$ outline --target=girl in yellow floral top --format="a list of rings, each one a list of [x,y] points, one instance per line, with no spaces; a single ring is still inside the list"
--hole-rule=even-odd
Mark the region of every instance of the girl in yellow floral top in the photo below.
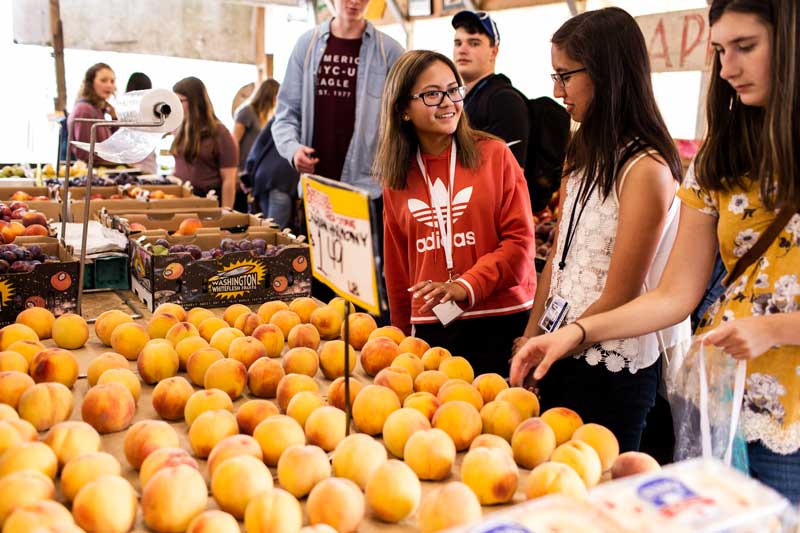
[[[541,379],[553,363],[577,347],[610,339],[625,338],[664,328],[685,318],[701,299],[712,270],[718,248],[729,271],[768,228],[782,206],[798,210],[800,203],[800,4],[795,0],[713,0],[709,14],[715,57],[707,104],[708,136],[678,195],[684,203],[677,238],[659,288],[615,310],[581,319],[553,334],[532,338],[513,358],[511,382],[518,385],[535,366],[534,378]],[[722,348],[734,358],[748,360],[748,375],[741,422],[747,439],[751,474],[796,503],[800,500],[800,266],[800,216],[797,212],[768,249],[731,284],[702,320],[699,332],[710,331],[704,342]]]

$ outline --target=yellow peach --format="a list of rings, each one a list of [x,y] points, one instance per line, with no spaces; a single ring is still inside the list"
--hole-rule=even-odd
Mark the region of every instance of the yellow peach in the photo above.
[[[0,372],[0,403],[8,405],[14,409],[17,408],[20,398],[24,392],[35,384],[34,380],[27,374],[17,371],[10,370]]]
[[[282,331],[285,340],[287,338],[292,328],[297,325],[301,324],[301,319],[297,314],[287,309],[285,310],[278,310],[270,318],[269,323],[278,327]]]
[[[450,385],[446,382],[439,390],[437,396],[438,400],[443,404],[454,401],[463,401],[468,403],[473,406],[476,410],[480,410],[483,406],[483,398],[479,392],[467,382],[456,382]]]
[[[286,414],[296,420],[304,428],[309,415],[315,410],[328,404],[319,392],[303,390],[293,396],[289,402],[286,410]]]
[[[30,387],[19,397],[18,410],[21,417],[32,424],[38,431],[44,431],[69,418],[73,408],[73,396],[70,390],[60,383],[40,383]]]
[[[289,305],[282,301],[278,300],[266,302],[259,307],[257,313],[264,323],[269,323],[270,320],[275,313],[280,310],[289,310]]]
[[[352,419],[359,431],[372,435],[380,434],[386,420],[391,413],[401,408],[400,402],[396,394],[391,389],[378,385],[368,385],[361,390],[355,400],[352,407]]]
[[[401,403],[411,394],[414,392],[414,386],[412,378],[404,368],[391,366],[380,370],[374,379],[374,384],[384,386],[394,391]]]
[[[238,316],[232,326],[241,331],[247,336],[252,335],[256,328],[265,323],[263,321],[256,313],[250,312],[246,312]]]
[[[451,437],[441,429],[434,428],[415,432],[409,437],[404,448],[404,460],[421,480],[442,480],[450,475],[456,456],[456,447]]]
[[[496,399],[496,396],[502,391],[510,387],[508,385],[503,377],[496,373],[488,373],[479,375],[473,380],[472,384],[481,394],[485,403],[488,403]]]
[[[94,325],[96,335],[104,345],[111,346],[111,337],[114,330],[117,326],[123,323],[133,323],[131,316],[119,310],[109,310],[100,314],[97,318]]]
[[[258,327],[253,331],[252,336],[261,342],[264,346],[267,356],[273,358],[280,357],[284,347],[285,343],[284,337],[282,331],[276,325],[266,323]]]
[[[28,469],[38,471],[46,475],[51,479],[54,479],[58,470],[58,459],[54,451],[46,444],[42,442],[22,442],[8,448],[0,457],[0,479],[14,472]]]
[[[320,344],[320,338],[319,333],[313,325],[305,323],[301,323],[293,327],[286,338],[289,348],[297,348],[302,347],[317,350]]]
[[[163,313],[157,314],[152,317],[147,326],[148,333],[151,339],[160,338],[165,338],[168,331],[175,325],[181,322],[177,317],[169,313],[165,312]]]
[[[441,404],[437,397],[429,392],[416,392],[406,397],[403,403],[403,407],[412,408],[417,410],[425,416],[428,420],[432,420],[435,413]]]
[[[288,305],[288,309],[296,313],[301,319],[302,323],[309,323],[311,313],[321,305],[318,302],[312,298],[308,297],[300,297],[295,299]]]
[[[557,445],[555,434],[549,426],[539,418],[529,418],[521,423],[515,430],[511,440],[511,444],[515,461],[521,468],[532,469],[550,459]]]
[[[621,454],[614,462],[610,470],[612,479],[617,479],[633,475],[660,471],[661,468],[659,464],[654,458],[647,454],[642,452],[629,451]]]
[[[424,371],[424,366],[420,358],[412,353],[400,353],[392,362],[390,366],[399,367],[406,370],[414,381],[418,375]]]
[[[176,376],[160,381],[155,387],[152,394],[152,404],[155,411],[162,419],[173,421],[183,419],[185,407],[194,390],[190,383],[184,378],[180,376]]]
[[[314,310],[310,316],[309,321],[319,332],[321,339],[330,340],[336,339],[339,335],[344,318],[342,313],[329,306],[323,306]]]
[[[238,317],[244,314],[251,312],[250,308],[245,305],[236,303],[238,304],[233,304],[226,308],[223,314],[223,318],[229,325],[229,326],[233,327]]]
[[[415,386],[415,391],[420,392],[426,392],[437,395],[441,386],[449,379],[447,375],[437,370],[427,370],[422,372],[416,377],[414,382]]]
[[[572,439],[585,442],[594,448],[600,459],[603,473],[610,469],[619,455],[619,445],[618,441],[612,432],[602,425],[590,423],[581,426],[572,434]]]
[[[24,442],[17,428],[8,421],[0,420],[0,455],[8,448],[19,443]]]
[[[216,362],[224,359],[226,357],[217,349],[210,346],[196,350],[187,358],[186,368],[187,373],[192,383],[198,386],[203,386],[206,372],[211,365]]]
[[[482,505],[490,505],[509,502],[513,497],[519,483],[519,471],[512,457],[505,451],[492,448],[480,447],[470,451],[464,456],[461,467],[461,480],[474,491]]]
[[[196,351],[201,349],[211,347],[206,340],[199,336],[191,336],[193,337],[188,337],[178,342],[174,347],[179,359],[179,367],[181,370],[185,370],[189,356]]]
[[[493,434],[484,433],[474,439],[470,446],[470,450],[481,447],[500,449],[509,454],[513,459],[513,450],[508,440]]]
[[[105,452],[95,451],[82,454],[72,459],[65,464],[61,473],[60,480],[61,492],[67,501],[72,501],[83,486],[103,475],[121,475],[121,466],[118,460],[112,455]]]
[[[278,479],[281,486],[290,493],[297,498],[303,498],[311,491],[316,484],[325,479],[331,477],[331,466],[326,453],[322,448],[312,445],[293,445],[285,449],[278,462],[277,467]]]
[[[308,416],[304,428],[307,441],[309,444],[318,446],[327,452],[334,450],[338,444],[346,435],[347,426],[345,412],[333,406],[323,406],[313,410]]]
[[[53,340],[58,347],[66,349],[73,350],[80,348],[85,344],[89,337],[90,333],[89,327],[85,320],[79,315],[71,313],[67,313],[56,318],[52,325],[52,336]]]
[[[153,315],[157,315],[163,313],[167,313],[171,314],[175,316],[181,321],[185,321],[187,316],[185,309],[181,306],[177,304],[173,303],[162,303],[154,310]]]
[[[294,395],[304,390],[315,392],[319,392],[319,386],[315,380],[308,376],[301,374],[287,374],[282,378],[278,384],[276,392],[278,405],[284,413],[285,412],[289,402]]]
[[[379,337],[367,342],[363,347],[360,354],[360,362],[362,367],[367,374],[371,376],[375,375],[381,370],[391,365],[391,362],[396,358],[399,353],[397,344],[392,340],[386,337]]]
[[[59,462],[59,467],[63,467],[66,463],[82,454],[99,451],[101,444],[101,439],[96,430],[86,423],[78,421],[64,421],[53,426],[43,440],[55,453]]]
[[[161,448],[175,448],[179,446],[178,435],[174,428],[164,421],[150,420],[142,420],[132,425],[127,431],[123,442],[124,452],[128,462],[136,471],[140,468],[144,460],[154,451]]]
[[[202,338],[209,342],[213,336],[218,330],[229,327],[229,325],[223,319],[213,316],[203,319],[198,326],[196,326],[199,333]]]
[[[394,326],[383,326],[375,329],[369,336],[368,340],[372,340],[378,337],[387,337],[391,339],[399,345],[403,341],[406,336],[402,330]]]
[[[429,492],[421,501],[417,515],[419,530],[423,533],[431,533],[461,526],[472,524],[480,521],[482,517],[481,505],[477,497],[468,486],[460,482],[450,482]]]
[[[533,417],[538,417],[540,409],[538,399],[534,393],[523,388],[519,387],[512,387],[501,390],[496,394],[495,399],[509,402],[517,408],[523,420]]]
[[[571,439],[573,434],[583,423],[581,417],[574,411],[570,409],[562,407],[550,408],[539,417],[552,428],[556,436],[556,441],[559,446]]]
[[[551,462],[558,462],[566,464],[574,469],[583,480],[588,489],[594,486],[599,482],[602,473],[602,466],[597,452],[588,444],[582,441],[574,440],[570,440],[556,448],[551,457]]]
[[[430,345],[424,340],[420,338],[412,336],[408,336],[401,340],[398,344],[399,353],[410,353],[416,356],[418,359],[422,357],[426,351],[430,349]]]
[[[216,501],[222,510],[230,513],[238,519],[244,518],[246,508],[251,499],[262,492],[271,490],[273,486],[272,476],[263,462],[249,455],[241,455],[229,458],[218,465],[211,478],[211,491]]]
[[[367,313],[357,312],[349,315],[349,340],[351,345],[357,350],[361,350],[368,340],[370,334],[378,327],[374,318]],[[342,323],[341,333],[341,337],[344,338],[344,325]]]
[[[274,359],[262,358],[254,362],[248,369],[248,384],[251,394],[260,398],[275,398],[278,385],[285,375],[285,373],[280,361]]]
[[[73,354],[65,349],[57,348],[47,349],[38,353],[31,362],[29,372],[34,381],[38,383],[47,382],[57,382],[62,384],[69,388],[73,386],[78,377],[79,367],[77,359]]]
[[[288,447],[297,444],[304,445],[306,441],[303,429],[295,420],[286,415],[275,415],[267,418],[260,423],[254,431],[253,436],[260,444],[264,457],[264,462],[269,466],[276,466],[281,456]]]
[[[40,340],[50,338],[52,334],[52,329],[55,318],[52,312],[45,308],[41,307],[31,307],[24,310],[17,315],[16,322],[27,326],[34,330]]]
[[[345,343],[341,340],[332,340],[324,344],[320,351],[319,358],[320,366],[325,377],[331,380],[339,377],[343,377],[345,373]],[[351,374],[355,370],[357,354],[351,345],[349,348],[349,356],[348,367]]]
[[[266,400],[258,399],[245,401],[238,409],[236,413],[236,417],[240,432],[244,434],[251,435],[259,423],[270,416],[279,414],[279,409],[273,403]]]
[[[189,310],[186,315],[185,321],[189,322],[199,329],[200,325],[205,319],[215,317],[214,313],[210,310],[205,308],[200,307],[196,307]]]
[[[204,511],[208,501],[208,493],[205,481],[200,473],[196,469],[186,465],[179,465],[160,469],[154,474],[143,488],[141,503],[144,522],[150,528],[157,531],[164,531],[183,532],[194,518]]]
[[[15,352],[24,356],[30,367],[30,365],[33,359],[38,353],[46,349],[46,348],[41,342],[29,340],[19,340],[14,342],[8,347],[7,351]]]
[[[389,460],[380,466],[370,478],[366,486],[365,495],[368,503],[374,514],[382,521],[393,523],[399,522],[412,514],[419,504],[421,496],[421,484],[415,473],[404,462],[397,460]]]
[[[385,447],[378,441],[362,433],[354,433],[344,438],[334,450],[332,462],[333,472],[335,476],[351,480],[363,489],[374,471],[387,460],[387,453]]]
[[[296,347],[287,351],[283,358],[283,363],[284,371],[288,374],[294,373],[307,375],[313,378],[316,374],[319,368],[319,358],[315,349],[300,347]]]
[[[7,419],[3,421],[11,426],[16,430],[20,437],[22,442],[34,442],[38,440],[38,431],[35,426],[26,420],[22,419]],[[7,407],[9,406],[2,404],[0,407]]]
[[[587,489],[582,479],[573,469],[565,464],[557,462],[546,462],[533,469],[524,484],[524,491],[527,499],[533,499],[552,494],[561,494],[574,499],[583,500],[587,498]]]
[[[144,326],[133,322],[125,322],[116,326],[110,338],[110,343],[113,351],[122,355],[129,360],[136,360],[139,353],[150,338]]]
[[[171,327],[166,334],[165,339],[175,346],[182,340],[191,337],[200,335],[198,328],[188,322],[179,322]],[[213,343],[209,342],[213,347]]]
[[[207,510],[196,516],[189,524],[185,533],[240,533],[240,528],[236,519],[228,513],[217,510]]]
[[[383,440],[388,450],[396,457],[403,459],[405,445],[410,436],[418,431],[428,430],[432,427],[428,418],[416,409],[405,407],[392,412],[387,418],[382,429],[382,434]]]
[[[245,511],[245,529],[250,533],[299,533],[303,522],[303,513],[300,505],[296,498],[285,490],[276,488],[260,493],[252,498]]]
[[[452,438],[457,450],[461,451],[468,448],[474,438],[478,436],[482,430],[482,423],[480,415],[478,411],[472,404],[459,400],[455,400],[442,404],[436,412],[433,418],[432,424],[434,428],[442,429]]]
[[[116,368],[121,368],[128,369],[129,367],[127,359],[121,355],[114,352],[105,352],[91,360],[87,369],[87,377],[90,388],[97,384],[98,380],[105,370]]]
[[[218,443],[212,450],[207,459],[208,470],[209,476],[213,476],[215,469],[226,460],[232,457],[243,455],[248,455],[253,457],[260,461],[263,461],[263,453],[259,443],[252,436],[236,434],[225,438]]]
[[[194,455],[200,458],[206,458],[212,450],[220,441],[229,436],[238,434],[238,425],[234,416],[229,410],[220,409],[203,412],[194,420],[189,429],[188,436]]]
[[[231,343],[234,339],[246,337],[239,329],[229,327],[221,328],[214,333],[209,342],[210,346],[220,351],[223,355],[227,357]]]
[[[230,343],[228,350],[228,358],[241,362],[247,370],[257,360],[267,356],[266,350],[262,342],[251,336],[236,338]]]
[[[242,394],[247,382],[247,368],[239,361],[234,359],[226,358],[212,363],[208,368],[204,376],[204,387],[207,389],[219,389],[225,392],[234,400],[238,399]]]
[[[199,470],[198,464],[185,449],[174,447],[172,448],[159,448],[149,454],[142,464],[139,470],[139,475],[140,487],[145,487],[150,479],[161,469],[181,465],[186,465]]]
[[[333,298],[328,302],[328,306],[336,310],[340,315],[344,316],[345,310],[345,306],[349,304],[350,310],[350,314],[354,314],[356,311],[354,304],[350,302],[348,302],[343,298],[338,296]]]
[[[137,402],[141,392],[141,384],[139,378],[133,372],[126,368],[112,368],[105,371],[98,380],[98,384],[113,383],[119,383],[126,387],[130,392],[133,397],[135,402]]]
[[[450,351],[442,347],[432,347],[423,354],[421,358],[425,368],[425,370],[438,370],[441,362],[448,358],[452,357]]]
[[[82,419],[90,424],[101,434],[124,430],[129,426],[135,413],[135,401],[129,390],[119,383],[107,383],[94,386],[86,393],[81,407]]]
[[[0,350],[5,351],[9,349],[10,345],[19,340],[26,340],[38,342],[39,338],[34,329],[24,324],[10,324],[0,329]]]
[[[43,500],[17,508],[11,513],[4,523],[3,533],[28,533],[32,531],[51,530],[58,530],[62,527],[75,526],[74,520],[69,510],[60,503],[49,500]]]
[[[447,375],[451,379],[462,379],[468,382],[472,382],[474,379],[474,372],[472,367],[468,361],[463,357],[457,356],[444,359],[440,364],[438,369]]]
[[[328,403],[333,406],[343,410],[345,410],[345,377],[339,377],[332,381],[328,389],[327,394]],[[354,377],[348,378],[350,403],[351,407],[355,399],[363,387],[363,384]]]
[[[11,406],[4,403],[0,403],[0,421],[4,421],[19,420],[19,416],[15,409]],[[0,386],[0,391],[2,388]]]
[[[39,471],[30,469],[15,472],[0,478],[0,526],[2,526],[7,518],[16,509],[40,501],[48,500],[54,497],[55,488],[52,479]]]
[[[136,493],[128,481],[118,476],[104,475],[84,485],[77,494],[73,502],[73,515],[78,525],[89,531],[101,531],[111,533],[123,533],[128,531],[132,528],[135,521],[138,505]]]
[[[510,443],[515,429],[522,422],[522,418],[517,409],[511,403],[501,400],[496,400],[488,403],[481,409],[480,413],[483,424],[483,432],[498,435]]]
[[[184,417],[187,425],[191,426],[197,417],[206,411],[210,411],[222,409],[233,412],[233,404],[229,395],[222,390],[214,389],[197,391],[190,396],[184,408]]]
[[[309,494],[306,506],[309,518],[309,523],[313,525],[323,523],[330,525],[338,531],[343,533],[356,531],[365,514],[365,506],[364,497],[357,485],[348,479],[338,478],[328,478],[317,484]]]
[[[137,367],[140,375],[146,384],[153,384],[170,377],[176,376],[179,369],[179,358],[173,346],[165,342],[157,342],[149,341],[142,349],[137,359]]]

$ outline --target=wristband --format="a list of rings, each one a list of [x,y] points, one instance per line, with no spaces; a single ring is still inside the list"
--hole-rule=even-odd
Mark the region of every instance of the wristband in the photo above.
[[[577,346],[581,346],[585,342],[587,334],[586,329],[577,321],[576,321],[571,324],[576,326],[581,330],[582,334],[581,338],[577,345]]]

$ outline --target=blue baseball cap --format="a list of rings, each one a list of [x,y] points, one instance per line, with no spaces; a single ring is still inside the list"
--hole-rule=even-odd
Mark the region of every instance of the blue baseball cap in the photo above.
[[[451,24],[455,28],[467,20],[472,20],[479,23],[480,27],[482,27],[486,35],[493,39],[495,45],[499,45],[500,41],[500,37],[499,30],[495,22],[490,16],[488,12],[482,11],[478,11],[462,10],[453,17]]]

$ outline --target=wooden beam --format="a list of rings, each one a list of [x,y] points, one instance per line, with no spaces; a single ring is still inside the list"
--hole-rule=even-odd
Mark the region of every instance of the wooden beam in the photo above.
[[[409,50],[413,49],[413,26],[408,17],[403,11],[396,0],[387,0],[387,6],[389,10],[396,22],[400,23],[406,36],[406,49]]]
[[[573,17],[579,14],[579,12],[576,5],[574,0],[565,0],[570,11],[571,15]]]
[[[49,0],[49,7],[51,38],[54,54],[56,77],[57,95],[54,101],[54,107],[56,112],[66,112],[66,86],[65,77],[64,46],[63,29],[60,17],[60,4],[59,0]]]
[[[257,73],[257,83],[263,82],[267,77],[267,69],[265,49],[265,21],[266,11],[265,7],[254,7],[255,24],[254,39],[254,56]]]

